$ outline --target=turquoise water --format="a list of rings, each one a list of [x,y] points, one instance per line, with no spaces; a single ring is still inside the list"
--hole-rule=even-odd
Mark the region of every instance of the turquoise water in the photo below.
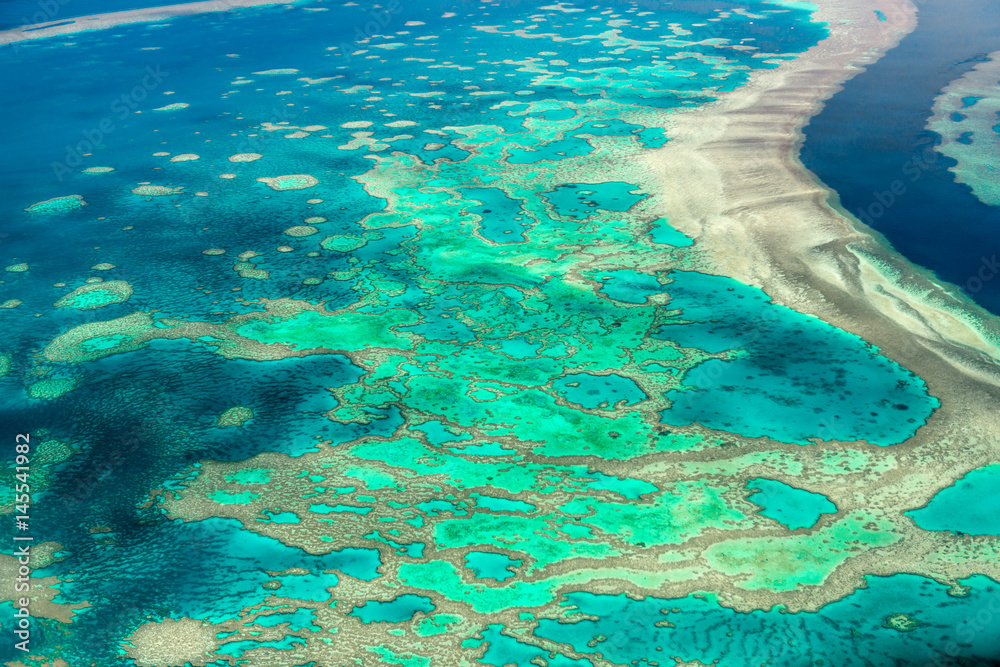
[[[666,221],[662,221],[655,224],[650,231],[650,235],[656,243],[680,247],[685,247],[693,244],[693,240],[671,227]]]
[[[257,649],[263,647],[267,647],[275,649],[291,649],[304,647],[307,643],[307,641],[295,635],[287,635],[279,640],[258,640],[236,641],[228,642],[218,653],[239,658],[248,651]]]
[[[465,558],[466,567],[473,571],[477,578],[487,578],[501,582],[515,576],[515,569],[521,565],[522,561],[511,558],[503,554],[489,552],[469,551]]]
[[[713,352],[742,347],[748,353],[729,360],[709,360],[686,375],[683,389],[667,393],[673,404],[662,416],[665,423],[678,426],[695,422],[752,437],[767,436],[780,441],[808,444],[810,439],[866,440],[877,445],[897,444],[916,431],[939,402],[928,395],[922,380],[881,355],[859,338],[784,307],[769,304],[763,292],[728,279],[686,272],[674,272],[668,288],[672,307],[681,308],[681,317],[692,324],[670,324],[657,335]]]
[[[634,192],[639,186],[633,184],[618,182],[603,182],[594,184],[576,183],[561,185],[551,192],[541,194],[551,205],[555,213],[562,216],[578,218],[587,218],[599,208],[611,211],[627,211],[647,195]]]
[[[261,585],[269,581],[280,582],[275,594],[303,600],[322,602],[332,598],[328,590],[339,583],[338,573],[369,581],[379,577],[380,556],[377,550],[348,548],[317,556],[305,554],[274,539],[243,530],[233,519],[211,518],[201,522],[170,525],[170,530],[159,529],[160,539],[143,543],[127,542],[106,549],[92,566],[99,577],[81,577],[60,587],[65,599],[89,599],[102,604],[80,614],[81,627],[86,628],[101,622],[102,605],[133,603],[153,591],[159,598],[159,614],[178,617],[187,616],[218,622],[237,617],[241,610],[262,604],[271,593]],[[303,572],[273,576],[268,572],[281,572],[292,567],[302,568]],[[122,561],[131,564],[128,568],[116,567]],[[48,576],[43,569],[34,576]]]
[[[586,660],[574,660],[558,653],[554,653],[523,642],[501,632],[502,625],[491,625],[481,632],[482,639],[468,639],[462,644],[471,648],[478,648],[488,642],[488,646],[479,663],[503,667],[511,663],[519,667],[529,667],[543,660],[552,667],[587,667],[592,664]]]
[[[966,598],[949,597],[947,587],[917,576],[900,574],[889,577],[866,577],[867,587],[814,613],[788,614],[779,609],[740,613],[694,595],[678,599],[642,599],[571,592],[565,604],[599,619],[565,623],[541,618],[536,634],[567,645],[582,653],[598,652],[615,664],[646,664],[675,655],[682,660],[718,661],[720,667],[755,664],[813,664],[881,666],[944,664],[987,664],[1000,653],[1000,635],[993,631],[992,620],[1000,585],[981,575],[962,581],[971,588]],[[907,614],[920,623],[909,633],[884,626],[886,619],[895,614]],[[818,637],[844,637],[842,641],[817,641]],[[739,636],[741,641],[726,641],[726,636]],[[596,636],[605,638],[589,645]]]
[[[279,609],[278,612],[255,619],[255,624],[260,626],[269,627],[287,623],[290,630],[319,629],[315,624],[315,612],[311,609],[304,608],[302,609],[297,609],[289,613],[285,610]]]
[[[531,512],[535,511],[536,507],[528,503],[522,501],[496,497],[487,495],[471,494],[471,497],[475,498],[476,505],[492,511],[521,512]]]
[[[777,521],[791,529],[810,528],[816,524],[823,514],[835,514],[838,508],[827,498],[821,494],[811,492],[774,480],[758,478],[747,482],[747,488],[752,492],[746,497],[761,507],[760,514]]]
[[[352,505],[340,504],[333,506],[323,504],[318,505],[311,505],[309,509],[314,512],[324,514],[344,512],[350,512],[364,515],[372,510],[372,508]]]
[[[557,393],[563,396],[569,401],[590,409],[611,409],[623,400],[625,405],[635,404],[645,399],[645,395],[637,384],[629,378],[613,374],[605,375],[584,374],[568,374],[554,383]]]
[[[925,506],[907,513],[917,525],[926,530],[939,531],[950,531],[963,534],[1000,536],[1000,496],[995,492],[1000,486],[1000,464],[993,464],[970,471],[953,485],[943,489]]]
[[[368,601],[352,610],[350,614],[358,617],[365,623],[382,622],[397,623],[412,618],[416,613],[421,612],[427,614],[435,609],[430,598],[416,595],[402,595],[390,601]]]
[[[599,276],[603,284],[602,291],[613,299],[630,303],[642,304],[647,302],[648,297],[663,293],[664,288],[660,281],[654,276],[642,273],[629,269],[619,269],[621,270],[608,271]]]
[[[518,202],[511,199],[501,190],[493,188],[466,189],[462,195],[468,199],[479,200],[483,204],[466,208],[467,212],[480,216],[482,220],[479,225],[479,233],[484,239],[497,243],[517,243],[525,241],[524,234],[531,226],[530,220]]]
[[[610,119],[606,122],[591,121],[582,125],[576,130],[568,133],[566,138],[549,142],[540,149],[529,148],[509,148],[507,161],[512,164],[537,164],[543,161],[554,161],[591,154],[593,149],[587,140],[587,134],[595,137],[612,136],[629,136],[635,139],[638,145],[645,148],[659,148],[669,139],[662,130],[629,123],[616,119]],[[540,114],[540,119],[549,120],[566,120],[573,117],[573,111]]]

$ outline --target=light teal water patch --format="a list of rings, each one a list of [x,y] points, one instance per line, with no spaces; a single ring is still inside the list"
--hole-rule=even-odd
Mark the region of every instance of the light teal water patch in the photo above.
[[[535,505],[522,501],[503,498],[474,493],[469,496],[475,498],[477,506],[491,511],[520,512],[531,513],[537,509]]]
[[[419,310],[424,321],[414,326],[406,325],[405,332],[418,334],[423,337],[435,340],[455,340],[463,342],[472,342],[476,337],[474,332],[466,322],[455,316],[453,308],[464,290],[458,285],[443,287],[440,294],[435,298],[426,299],[422,304]],[[410,317],[410,311],[400,309],[399,313],[406,313],[406,317]]]
[[[292,512],[284,512],[276,510],[264,510],[265,518],[258,518],[257,521],[261,521],[274,523],[293,524],[301,523],[298,516]]]
[[[489,578],[501,582],[516,575],[512,568],[520,567],[523,562],[519,559],[513,559],[504,554],[491,552],[470,551],[466,556],[466,566],[475,573],[476,578]]]
[[[620,182],[605,182],[603,183],[573,183],[562,185],[540,195],[544,199],[549,201],[558,215],[579,218],[586,218],[596,213],[596,209],[620,212],[626,211],[638,202],[647,197],[647,194],[634,194],[630,191],[639,189],[638,185]]]
[[[472,439],[468,433],[454,434],[443,422],[435,420],[416,425],[413,428],[423,431],[427,434],[428,439],[431,444],[439,446],[449,442],[467,440]]]
[[[542,662],[549,667],[594,667],[590,660],[573,660],[559,653],[553,653],[523,642],[501,632],[502,626],[496,623],[479,632],[484,639],[466,639],[461,646],[468,648],[480,648],[484,642],[488,642],[488,647],[479,662],[497,667],[505,667],[513,663],[517,667],[534,667]]]
[[[577,157],[589,154],[592,150],[591,145],[584,139],[573,137],[547,143],[540,146],[529,148],[510,148],[508,154],[507,161],[512,164],[533,164],[545,161],[555,161],[573,157]]]
[[[652,493],[659,489],[655,485],[644,480],[629,478],[618,478],[591,471],[582,476],[595,479],[587,484],[587,488],[595,490],[606,490],[614,492],[628,499],[639,499],[644,495]]]
[[[582,373],[566,375],[554,381],[553,385],[557,392],[567,400],[589,409],[613,409],[621,400],[626,405],[633,405],[647,398],[635,381],[630,378],[614,374],[598,375]]]
[[[874,12],[879,21],[883,22],[887,20],[887,18],[885,14],[880,10],[874,10]]]
[[[382,601],[370,600],[361,605],[355,607],[348,614],[360,618],[364,623],[383,622],[398,623],[412,619],[415,614],[419,612],[428,613],[434,610],[435,606],[432,602],[431,598],[412,594],[405,594],[389,601]]]
[[[791,529],[810,528],[818,522],[822,514],[835,514],[838,508],[826,496],[794,487],[775,480],[758,478],[747,482],[747,488],[754,491],[746,497],[761,507],[760,514],[776,520]]]
[[[280,343],[290,345],[296,350],[322,348],[336,341],[339,348],[348,350],[380,345],[408,349],[410,343],[404,338],[396,335],[389,328],[417,321],[417,315],[406,311],[392,311],[376,314],[363,314],[354,312],[339,316],[324,316],[313,310],[307,310],[285,318],[258,319],[237,327],[236,334],[264,343]]]
[[[666,393],[673,405],[663,412],[663,423],[682,426],[697,422],[714,429],[737,433],[747,437],[769,437],[782,442],[808,444],[811,437],[823,440],[864,440],[882,446],[903,442],[921,426],[940,402],[927,393],[924,381],[873,349],[860,338],[811,317],[772,303],[762,291],[730,279],[691,272],[674,271],[665,289],[671,295],[670,308],[681,308],[681,318],[692,323],[664,325],[657,337],[713,352],[742,348],[746,353],[728,360],[710,360],[689,371],[682,380],[685,388]]]
[[[330,599],[331,594],[327,589],[337,586],[340,580],[334,573],[307,573],[305,574],[290,574],[274,577],[282,584],[273,594],[296,599],[323,602]]]
[[[966,109],[972,106],[984,98],[981,96],[966,96],[961,98],[962,109]]]
[[[621,269],[619,270],[606,271],[592,277],[600,280],[603,284],[601,291],[613,299],[628,303],[644,304],[650,296],[664,293],[664,287],[655,276],[643,273],[630,269]]]
[[[396,554],[401,556],[405,555],[414,558],[421,558],[426,544],[421,542],[405,543],[401,543],[395,540],[382,535],[380,531],[376,530],[369,533],[363,537],[379,541],[394,548]],[[390,528],[387,532],[391,534],[397,532]]]
[[[691,238],[680,232],[670,225],[666,218],[662,218],[652,226],[649,234],[655,243],[680,247],[684,247],[691,246],[694,242]]]
[[[370,507],[364,507],[340,504],[333,506],[325,504],[314,504],[309,506],[310,511],[322,514],[339,513],[345,512],[366,515],[373,509]]]
[[[432,165],[434,161],[444,158],[454,162],[460,161],[468,157],[469,153],[449,142],[457,137],[453,130],[445,130],[441,136],[441,142],[445,145],[427,149],[426,137],[415,137],[411,139],[398,139],[392,142],[392,151],[402,151],[417,157],[426,165]]]
[[[394,665],[401,667],[430,667],[432,663],[430,659],[420,655],[416,655],[412,653],[397,653],[383,646],[376,647],[367,647],[366,650],[379,656],[381,664]]]
[[[314,610],[306,607],[296,609],[291,613],[276,613],[264,616],[258,616],[253,622],[253,624],[265,627],[273,627],[288,623],[289,630],[298,631],[306,629],[319,629],[314,624]]]
[[[82,343],[82,347],[89,351],[94,351],[111,349],[116,347],[127,341],[131,340],[131,337],[123,334],[111,334],[88,339]]]
[[[576,111],[571,108],[565,108],[530,114],[530,116],[539,118],[548,121],[563,121],[571,119],[576,116]]]
[[[452,513],[456,516],[464,516],[469,513],[465,510],[460,508],[454,503],[447,500],[437,499],[416,504],[414,507],[429,516],[439,516],[441,512],[448,512]]]
[[[260,493],[254,493],[250,491],[244,491],[236,493],[228,492],[220,490],[215,490],[206,495],[213,501],[222,504],[249,504],[259,497]]]
[[[588,134],[598,136],[634,136],[640,145],[645,148],[660,148],[670,139],[662,128],[648,128],[616,119],[608,119],[599,121],[592,121],[585,123],[577,130],[570,133],[574,136]]]
[[[437,516],[442,512],[451,512],[457,516],[464,516],[469,513],[460,508],[454,503],[444,500],[434,499],[436,500],[428,500],[421,503],[417,503],[414,507],[423,512],[429,516]]]
[[[499,346],[500,351],[513,359],[522,360],[526,358],[538,356],[539,352],[542,348],[542,344],[538,342],[532,342],[524,338],[513,338],[500,341]]]
[[[263,640],[259,641],[251,640],[244,640],[225,643],[214,652],[218,654],[229,655],[239,659],[245,652],[263,647],[270,647],[278,650],[289,649],[297,647],[301,648],[307,645],[306,640],[296,635],[287,635],[279,640]]]
[[[650,128],[616,119],[589,120],[573,130],[566,130],[564,138],[544,143],[527,146],[514,146],[509,148],[507,161],[512,164],[533,164],[545,161],[553,161],[586,155],[592,152],[593,148],[586,139],[587,136],[602,137],[606,136],[623,137],[634,137],[639,146],[645,148],[660,148],[669,140],[662,128]],[[540,115],[534,114],[529,115],[551,121],[563,120],[573,118],[576,113],[572,110],[545,113]]]
[[[838,667],[892,667],[930,664],[946,645],[954,649],[948,664],[993,664],[990,659],[1000,654],[1000,636],[990,622],[979,622],[976,617],[994,619],[993,611],[999,586],[989,578],[977,575],[961,582],[972,587],[966,598],[948,596],[948,587],[917,575],[900,574],[889,577],[866,576],[868,586],[813,613],[788,614],[779,606],[771,610],[742,613],[720,606],[709,596],[668,599],[649,597],[641,600],[579,592],[568,593],[564,605],[599,619],[560,623],[552,619],[540,619],[536,635],[567,644],[582,653],[600,652],[610,663],[648,665],[653,660],[674,656],[683,661],[700,661],[710,664],[721,659],[721,665],[834,665]],[[884,626],[886,620],[895,614],[906,614],[921,624],[908,633]]]
[[[117,281],[113,281],[109,283],[99,284],[101,286],[86,285],[73,291],[55,302],[55,307],[69,307],[84,310],[91,310],[126,301],[132,292],[131,287],[125,283]]]
[[[510,198],[502,190],[495,188],[469,188],[462,190],[463,197],[482,202],[477,206],[469,206],[465,209],[470,213],[480,216],[479,233],[484,238],[495,243],[521,243],[525,241],[524,232],[530,229],[532,220],[524,211],[520,202]]]
[[[954,485],[941,490],[924,507],[906,512],[920,528],[933,531],[949,531],[972,535],[990,535],[1000,537],[1000,464],[992,464],[971,471],[957,481]]]

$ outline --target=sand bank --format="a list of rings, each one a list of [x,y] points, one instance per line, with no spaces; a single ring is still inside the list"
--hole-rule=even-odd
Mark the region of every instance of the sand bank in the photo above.
[[[672,142],[650,156],[650,166],[670,184],[665,211],[674,226],[699,239],[715,271],[762,288],[777,302],[818,317],[861,336],[927,380],[934,394],[964,393],[975,387],[996,398],[1000,395],[1000,357],[998,320],[952,287],[892,251],[885,239],[841,208],[836,194],[815,178],[797,158],[804,127],[846,80],[863,70],[916,26],[916,8],[907,0],[880,0],[873,4],[856,0],[819,0],[815,18],[832,24],[831,36],[799,57],[773,70],[756,72],[748,85],[722,96],[718,102],[670,117]],[[882,10],[889,20],[879,22],[872,9]]]
[[[283,1],[267,0],[206,0],[199,2],[195,2],[68,18],[60,18],[56,14],[50,22],[28,25],[0,32],[0,44],[8,44],[26,40],[87,31],[100,30],[119,25],[132,23],[160,21],[182,16],[213,12],[222,12],[235,9],[270,5],[291,4],[288,0]]]

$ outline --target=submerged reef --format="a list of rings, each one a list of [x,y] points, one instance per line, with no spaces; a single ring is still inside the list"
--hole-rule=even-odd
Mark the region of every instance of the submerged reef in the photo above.
[[[940,135],[941,141],[934,149],[957,162],[951,169],[959,182],[967,184],[978,199],[991,206],[1000,206],[1000,161],[997,157],[997,145],[1000,140],[1000,51],[994,53],[963,76],[950,83],[935,100],[932,117],[928,121],[927,128]]]

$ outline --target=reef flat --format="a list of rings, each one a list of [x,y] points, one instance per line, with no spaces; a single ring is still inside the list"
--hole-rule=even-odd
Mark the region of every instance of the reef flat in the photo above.
[[[935,149],[957,162],[953,169],[957,181],[968,185],[979,200],[991,206],[1000,206],[1000,162],[997,158],[996,145],[1000,138],[1000,51],[989,55],[985,62],[977,64],[972,71],[949,84],[935,101],[934,114],[928,121],[927,128],[941,135],[943,141]]]
[[[237,9],[283,4],[275,0],[203,0],[198,2],[191,2],[113,12],[100,13],[76,17],[66,20],[55,20],[46,22],[26,24],[17,28],[0,31],[0,45],[13,44],[24,41],[105,29],[127,24],[168,20],[176,17],[218,12],[226,12]]]

